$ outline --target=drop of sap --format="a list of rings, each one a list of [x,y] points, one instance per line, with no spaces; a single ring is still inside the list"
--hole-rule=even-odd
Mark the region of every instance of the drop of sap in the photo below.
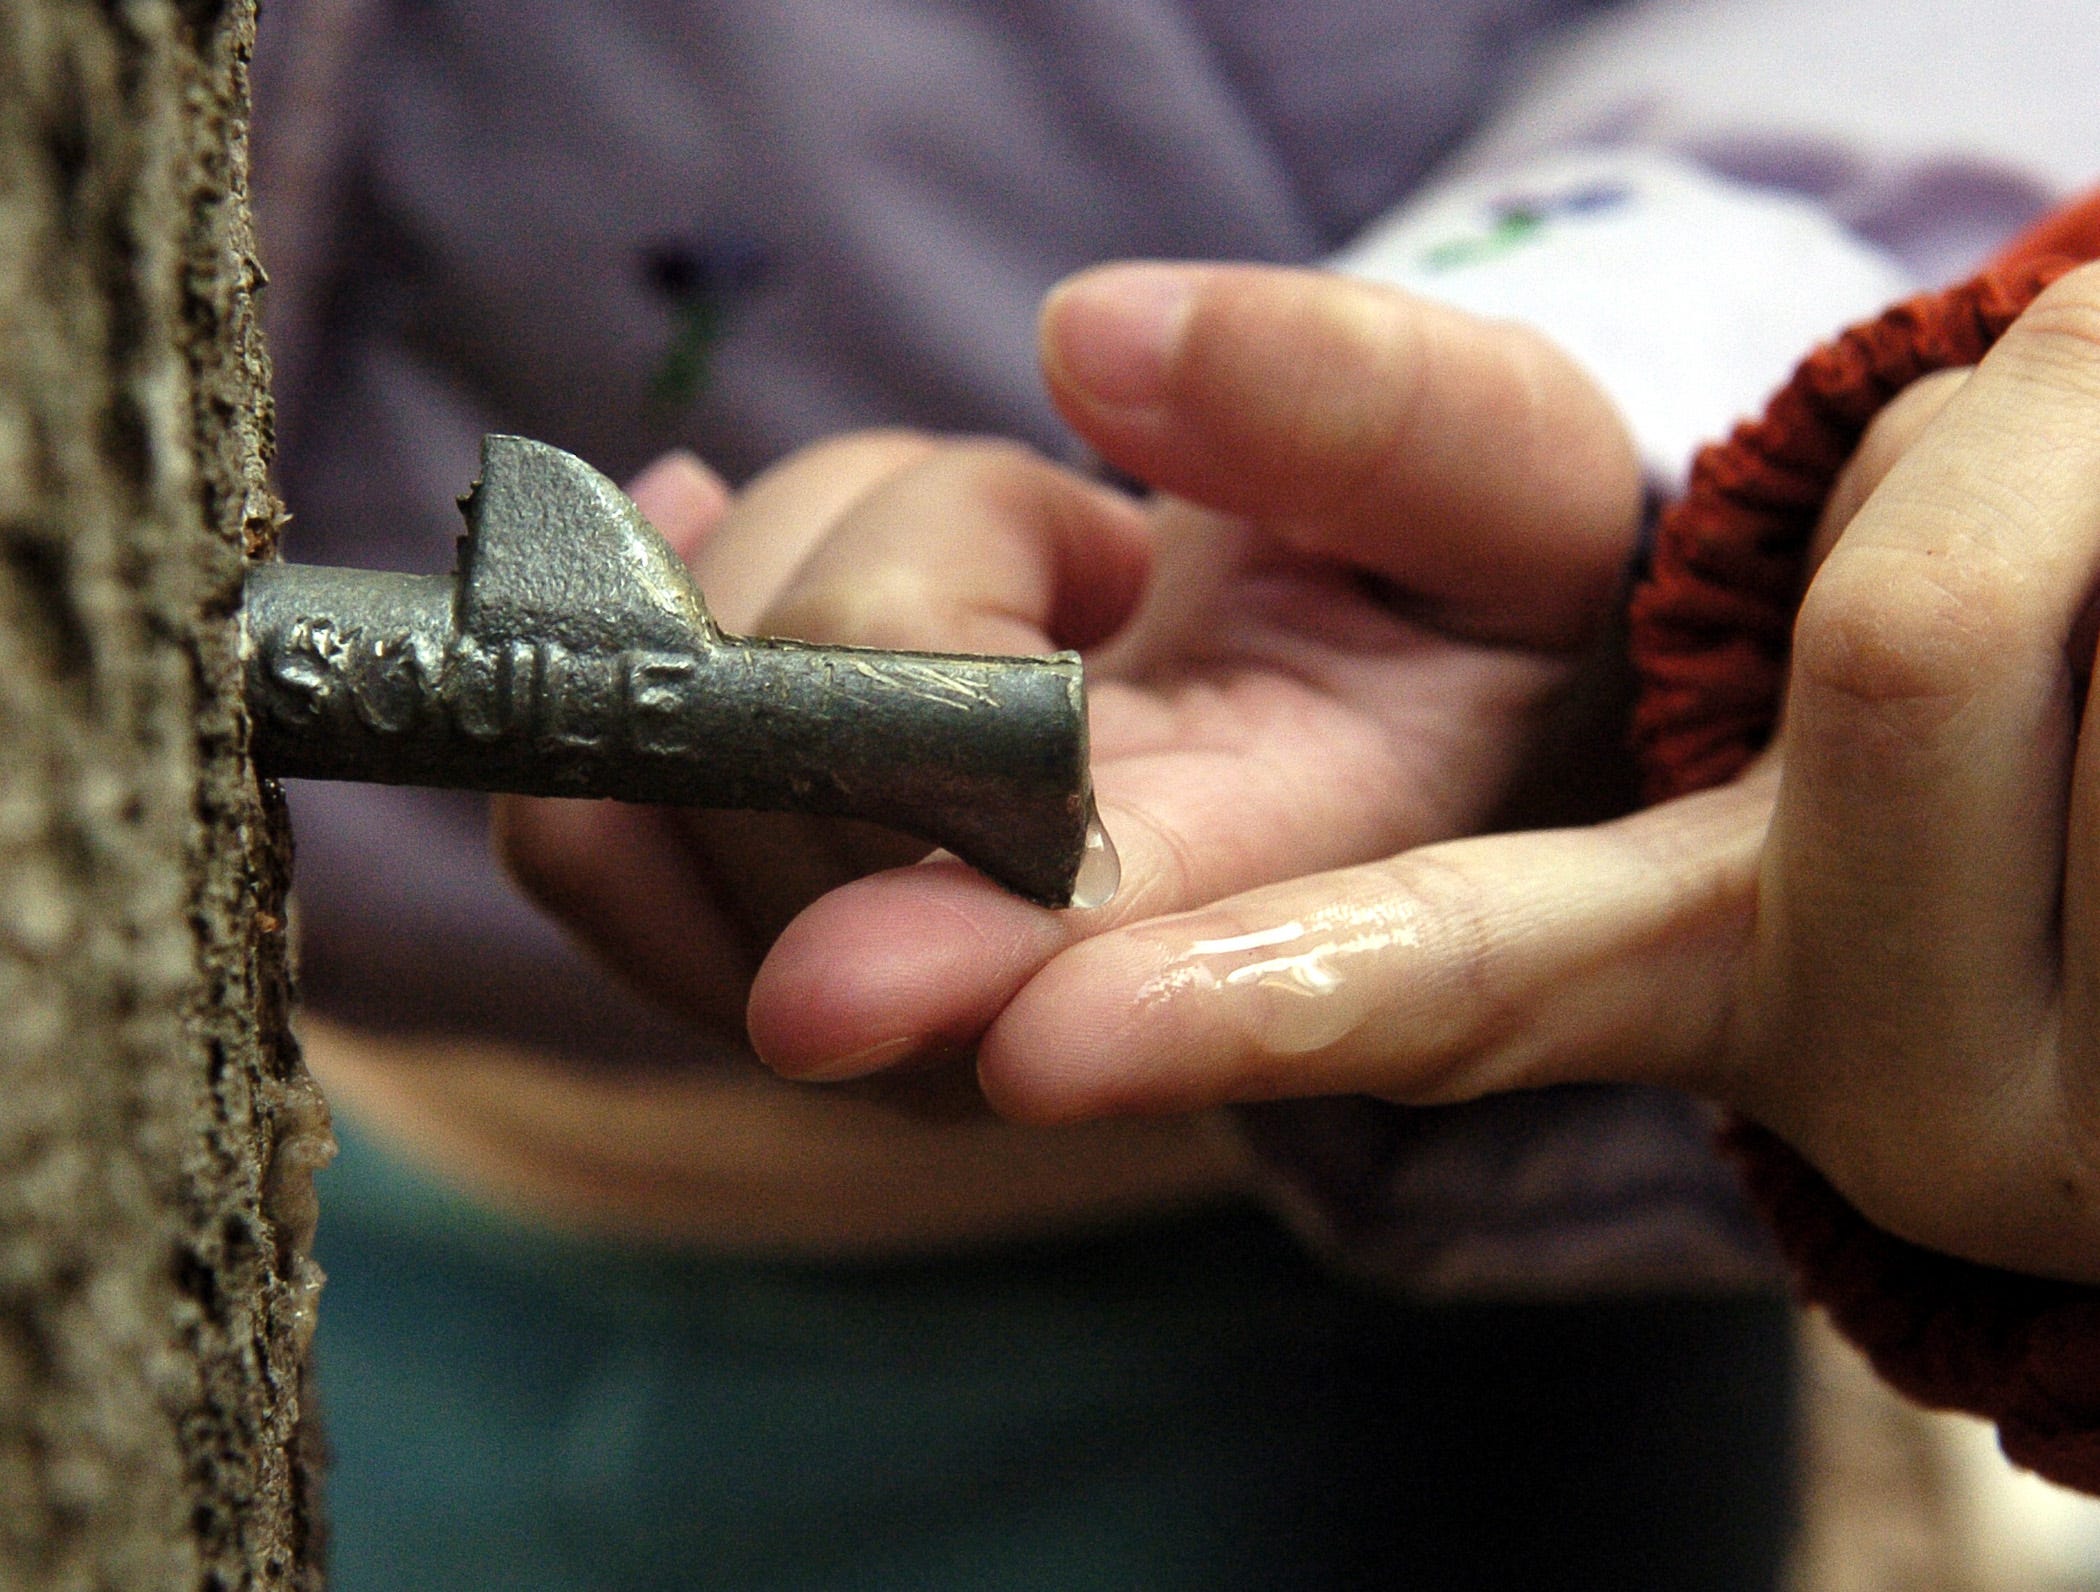
[[[1071,903],[1074,908],[1089,909],[1104,906],[1114,898],[1121,881],[1120,859],[1114,844],[1102,824],[1098,811],[1090,806],[1082,856],[1073,889]]]

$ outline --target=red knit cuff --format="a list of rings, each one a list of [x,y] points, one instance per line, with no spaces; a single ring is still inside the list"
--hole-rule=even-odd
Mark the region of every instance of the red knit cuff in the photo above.
[[[1996,1421],[2008,1457],[2063,1485],[2100,1494],[2100,1290],[1977,1265],[1900,1240],[1868,1222],[1788,1145],[1760,1127],[1739,1120],[1724,1133],[1724,1146],[1738,1160],[1753,1201],[1775,1228],[1801,1295],[1826,1309],[1834,1325],[1866,1354],[1881,1376],[1903,1394],[1932,1407],[1964,1410]]]
[[[1662,516],[1650,569],[1631,599],[1631,644],[1642,685],[1633,730],[1650,802],[1722,784],[1742,770],[1770,739],[1783,689],[1792,624],[1804,584],[1806,552],[1825,501],[1876,413],[1912,381],[1938,370],[1974,364],[2041,289],[2075,263],[2060,257],[1989,271],[1960,287],[1906,301],[1813,352],[1759,418],[1739,426],[1727,442],[1703,448],[1694,463],[1686,494]]]
[[[1633,596],[1631,648],[1642,683],[1633,726],[1649,800],[1660,801],[1730,780],[1768,743],[1776,721],[1808,545],[1829,492],[1876,413],[1911,381],[1938,369],[1973,364],[2043,288],[2077,261],[2044,249],[2100,250],[2100,203],[2092,202],[2045,222],[1983,275],[1957,288],[1907,301],[1813,353],[1761,416],[1697,458],[1687,493],[1661,520],[1652,569]],[[2057,1482],[2100,1494],[2100,1291],[1980,1266],[1910,1244],[1871,1225],[1798,1153],[1765,1130],[1739,1121],[1724,1135],[1756,1203],[1774,1226],[1803,1297],[1820,1305],[1894,1387],[1925,1404],[1974,1412],[1997,1422],[2007,1455]]]

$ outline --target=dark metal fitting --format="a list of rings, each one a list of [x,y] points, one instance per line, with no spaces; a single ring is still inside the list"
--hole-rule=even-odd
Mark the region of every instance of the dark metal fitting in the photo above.
[[[683,564],[614,483],[566,452],[520,437],[485,437],[481,477],[461,505],[467,526],[454,576],[420,576],[272,563],[248,571],[242,613],[242,645],[256,765],[263,774],[710,807],[802,812],[867,819],[946,848],[1016,893],[1051,906],[1070,904],[1084,862],[1098,875],[1103,846],[1091,798],[1083,675],[1077,654],[1014,658],[895,652],[727,636],[715,625]]]

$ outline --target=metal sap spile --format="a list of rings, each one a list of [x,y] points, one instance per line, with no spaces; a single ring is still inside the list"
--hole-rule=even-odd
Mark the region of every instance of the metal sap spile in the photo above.
[[[727,636],[714,624],[684,566],[614,483],[569,454],[528,439],[485,437],[481,477],[461,506],[468,526],[453,577],[259,563],[246,575],[241,640],[257,767],[262,774],[846,816],[882,823],[948,849],[1014,892],[1052,906],[1070,903],[1092,816],[1083,679],[1077,654],[1014,658],[892,652]]]

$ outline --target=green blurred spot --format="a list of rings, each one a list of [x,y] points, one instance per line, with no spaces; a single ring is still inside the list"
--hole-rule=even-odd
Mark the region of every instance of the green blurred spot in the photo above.
[[[712,293],[698,293],[687,298],[677,307],[675,330],[651,380],[648,395],[651,407],[660,410],[682,410],[706,392],[712,373],[714,352],[727,318],[722,298]]]
[[[1453,240],[1428,249],[1420,258],[1422,268],[1432,273],[1439,273],[1479,264],[1507,254],[1543,230],[1546,218],[1534,209],[1511,210],[1499,217],[1491,229],[1483,235]]]

